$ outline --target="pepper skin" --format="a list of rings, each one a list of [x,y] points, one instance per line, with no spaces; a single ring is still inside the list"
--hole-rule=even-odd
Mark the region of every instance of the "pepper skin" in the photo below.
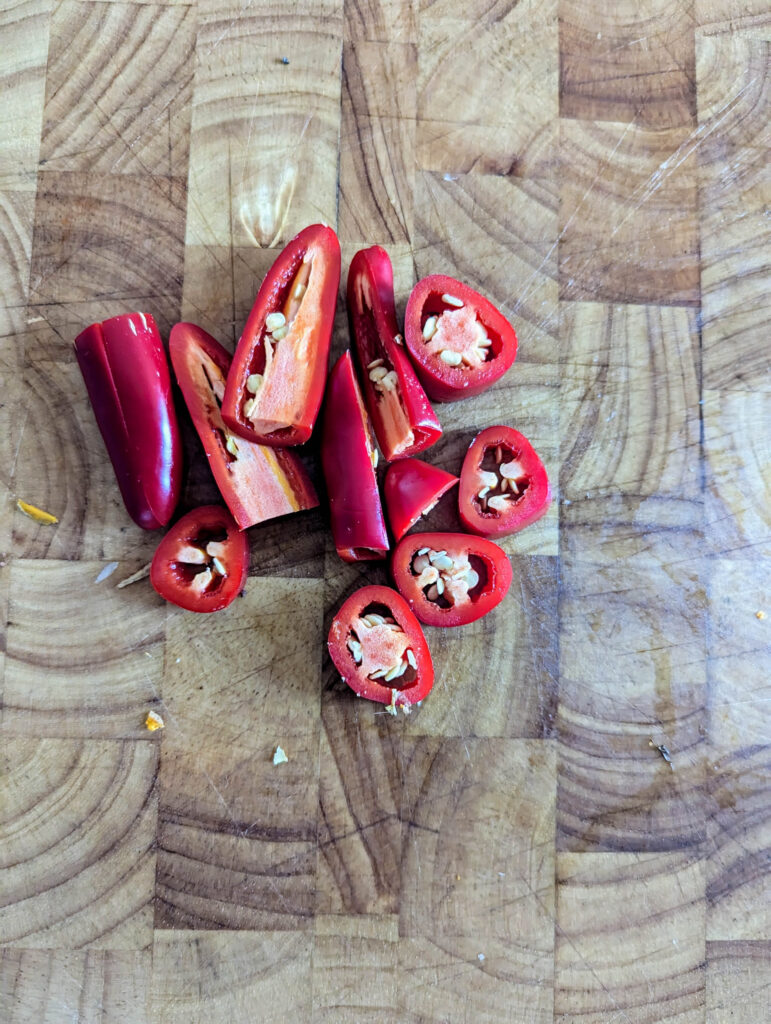
[[[443,494],[458,482],[459,478],[437,467],[416,459],[408,459],[393,463],[387,470],[384,483],[384,497],[388,520],[393,534],[397,542],[424,515],[431,511]]]
[[[166,525],[172,516],[180,494],[182,470],[182,446],[173,403],[170,376],[166,356],[156,324],[151,315],[139,312],[121,315],[89,326],[75,338],[74,349],[96,418],[110,457],[127,511],[133,520],[143,529],[154,530]]]
[[[343,560],[350,562],[385,558],[389,544],[375,473],[377,451],[373,444],[366,412],[354,371],[350,350],[346,350],[335,365],[329,377],[324,413],[321,451],[322,465],[328,491],[332,532],[337,552]]]

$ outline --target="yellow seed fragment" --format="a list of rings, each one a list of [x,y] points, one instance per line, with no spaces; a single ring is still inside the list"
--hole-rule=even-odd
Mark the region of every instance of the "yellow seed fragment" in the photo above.
[[[252,397],[245,402],[243,409],[244,416],[249,419],[254,409],[255,401]]]
[[[275,341],[279,341],[286,337],[288,330],[288,326],[282,326],[272,331],[272,336]]]
[[[247,376],[246,386],[247,391],[254,395],[258,392],[264,381],[263,375],[258,373]]]
[[[284,314],[280,312],[275,312],[267,315],[265,322],[266,330],[275,335],[276,330],[286,325],[286,320]]]
[[[238,447],[236,442],[233,436],[228,434],[226,442],[226,448],[229,453],[235,457],[238,453]]]
[[[17,500],[17,506],[20,511],[39,524],[48,525],[52,525],[59,522],[57,517],[21,500]]]
[[[766,614],[763,610],[759,610],[755,613],[755,617],[759,620],[763,620],[766,618]]]
[[[145,720],[145,726],[148,731],[153,732],[164,728],[165,724],[163,719],[157,712],[150,710],[147,714]]]

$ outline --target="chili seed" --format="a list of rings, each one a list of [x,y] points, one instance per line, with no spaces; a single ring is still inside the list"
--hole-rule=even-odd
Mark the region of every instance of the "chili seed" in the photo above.
[[[380,365],[370,370],[368,375],[370,380],[374,382],[378,382],[385,378],[388,372],[386,368],[382,365]]]
[[[386,675],[389,670],[388,668],[382,668],[370,673],[369,678],[373,680],[380,678]]]
[[[388,390],[394,390],[398,384],[399,379],[397,374],[393,369],[382,379],[381,383]]]
[[[384,360],[382,358],[378,358],[373,360],[367,365],[367,369],[371,370],[384,364]]]
[[[444,293],[441,297],[444,303],[461,309],[464,305],[464,301],[453,295],[448,293]]]
[[[284,314],[280,312],[274,312],[267,315],[265,322],[266,330],[270,333],[274,333],[279,328],[285,326],[286,322]]]
[[[441,576],[437,580],[435,586],[437,590],[437,594],[442,595],[444,591],[445,587],[445,583]]]
[[[413,669],[417,669],[417,661],[414,653],[411,648],[407,648],[405,652],[406,657],[409,664]]]
[[[476,360],[472,355],[468,353],[462,354],[462,362],[466,365],[470,367],[475,366],[478,361],[482,358],[477,350],[475,350]]]
[[[423,570],[418,578],[418,585],[422,588],[429,584],[433,584],[439,577],[439,571],[433,566],[429,565]]]
[[[396,334],[393,339],[396,345],[403,346],[404,342],[402,337],[400,334]]]
[[[438,598],[439,594],[438,589],[436,585],[432,585],[426,592],[427,599],[434,601]]]
[[[347,645],[351,653],[354,660],[358,665],[362,660],[362,648],[360,642],[353,638],[349,638]]]
[[[440,359],[450,366],[458,366],[462,361],[462,356],[460,353],[447,349],[445,349],[440,352]]]
[[[254,409],[256,403],[254,398],[249,398],[245,403],[243,407],[243,412],[245,417],[248,418],[250,417]]]
[[[221,561],[216,556],[212,560],[212,565],[217,574],[224,577],[227,575],[227,571]]]
[[[500,472],[503,477],[510,479],[516,479],[525,475],[524,468],[517,460],[500,464]]]
[[[426,341],[430,340],[437,331],[437,316],[431,316],[426,321],[423,327],[422,332],[423,339]]]
[[[281,326],[276,329],[272,332],[272,336],[275,341],[279,341],[286,337],[288,330],[288,326]]]
[[[466,577],[468,581],[468,588],[472,589],[478,585],[479,581],[479,575],[473,568],[469,568],[466,574]]]
[[[228,434],[225,447],[228,452],[235,457],[237,456],[238,452],[238,447],[236,442],[233,436]]]
[[[257,393],[264,382],[264,378],[262,374],[255,373],[248,376],[246,383],[246,389],[253,395]]]
[[[377,625],[381,625],[385,624],[385,620],[383,616],[375,613],[371,613],[362,619],[368,626],[373,627]]]
[[[443,549],[439,551],[429,550],[429,559],[431,562],[433,564],[439,556],[447,554],[446,550]]]
[[[428,558],[424,555],[419,555],[412,561],[412,570],[416,573],[421,573],[430,564]]]
[[[401,660],[399,664],[393,667],[385,676],[385,681],[390,681],[402,675],[406,670],[408,666],[408,662],[405,660]]]
[[[294,290],[293,294],[293,298],[297,300],[302,299],[306,291],[306,285],[298,282]]]
[[[442,570],[452,569],[454,564],[452,559],[447,554],[442,554],[433,560],[433,564],[437,569]]]
[[[178,550],[176,556],[175,561],[181,562],[190,565],[205,564],[207,560],[206,555],[200,548],[191,545]]]
[[[480,500],[485,498],[488,493],[491,489],[485,485],[477,494],[477,496]]]
[[[495,451],[495,460],[498,465],[502,462],[503,456],[502,446],[497,444]]]
[[[506,512],[510,506],[509,505],[508,495],[497,495],[488,499],[488,506],[498,512]]]

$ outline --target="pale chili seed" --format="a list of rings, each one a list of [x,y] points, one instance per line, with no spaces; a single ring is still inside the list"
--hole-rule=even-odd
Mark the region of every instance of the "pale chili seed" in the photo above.
[[[284,314],[280,312],[272,312],[266,317],[265,324],[266,330],[270,333],[275,333],[276,330],[286,325],[286,320]]]
[[[449,293],[444,293],[441,297],[443,302],[454,307],[461,308],[464,306],[464,301]]]

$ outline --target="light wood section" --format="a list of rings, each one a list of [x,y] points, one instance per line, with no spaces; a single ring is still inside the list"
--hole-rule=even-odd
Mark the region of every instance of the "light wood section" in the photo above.
[[[707,987],[706,1024],[752,1024],[766,1013],[768,1006],[768,990],[771,983],[771,942],[724,942],[707,942]]]
[[[399,961],[400,943],[397,917],[383,914],[375,916],[334,914],[328,915],[319,914],[316,918],[313,955],[313,1024],[396,1024],[400,1019],[397,1009],[397,991],[400,982]]]

